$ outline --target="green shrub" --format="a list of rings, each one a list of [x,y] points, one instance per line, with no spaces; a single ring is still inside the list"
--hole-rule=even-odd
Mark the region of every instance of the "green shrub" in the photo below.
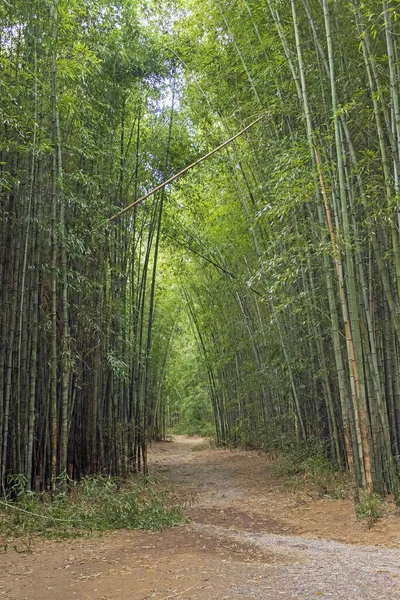
[[[364,493],[361,497],[355,508],[357,518],[367,524],[368,528],[371,528],[376,521],[382,516],[382,501],[381,497],[377,494],[373,493]]]

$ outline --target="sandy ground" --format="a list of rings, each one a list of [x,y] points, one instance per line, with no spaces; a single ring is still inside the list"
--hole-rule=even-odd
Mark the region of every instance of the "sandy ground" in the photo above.
[[[99,538],[54,542],[37,540],[32,553],[0,552],[0,597],[15,600],[143,600],[153,598],[160,600],[296,599],[341,598],[348,600],[400,600],[400,519],[394,514],[381,520],[369,531],[355,520],[352,502],[312,498],[305,494],[294,494],[286,491],[282,481],[275,477],[266,457],[253,452],[228,451],[208,448],[201,439],[178,436],[174,441],[154,445],[151,451],[151,467],[187,501],[190,523],[161,532],[121,531]]]

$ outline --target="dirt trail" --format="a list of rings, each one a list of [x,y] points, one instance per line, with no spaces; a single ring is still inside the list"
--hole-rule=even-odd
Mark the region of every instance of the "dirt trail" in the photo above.
[[[400,519],[388,516],[369,532],[356,522],[352,505],[346,501],[319,500],[287,492],[274,474],[265,457],[253,452],[233,452],[208,448],[200,438],[177,437],[174,442],[154,445],[150,453],[152,467],[190,503],[188,511],[192,523],[160,532],[123,531],[99,538],[54,542],[38,541],[32,554],[18,554],[12,551],[0,555],[0,598],[16,600],[145,600],[152,598],[159,600],[297,599],[342,598],[349,600],[400,600]]]

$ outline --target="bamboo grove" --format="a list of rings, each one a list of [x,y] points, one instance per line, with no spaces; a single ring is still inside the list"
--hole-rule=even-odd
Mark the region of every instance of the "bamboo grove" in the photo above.
[[[190,185],[201,188],[206,208],[193,213],[189,242],[181,236],[181,242],[206,271],[201,278],[187,267],[185,298],[206,369],[219,441],[223,443],[285,448],[292,438],[325,440],[326,450],[337,467],[348,466],[359,488],[397,494],[400,421],[399,388],[399,180],[400,118],[399,107],[398,4],[394,2],[340,2],[304,0],[255,2],[244,0],[234,2],[190,3],[191,12],[182,28],[191,52],[182,51],[186,68],[189,111],[194,121],[211,136],[236,128],[242,120],[260,112],[266,112],[264,127],[242,139],[206,175],[202,172],[195,183],[186,182],[176,194],[190,195]]]
[[[397,495],[400,447],[400,241],[399,237],[400,119],[399,9],[397,1],[360,0],[210,0],[151,3],[79,0],[19,1],[1,6],[1,63],[0,348],[0,471],[2,488],[15,476],[24,476],[27,488],[47,488],[66,478],[97,472],[125,475],[146,468],[147,440],[163,437],[184,410],[208,420],[211,410],[218,444],[282,449],[293,440],[319,440],[337,468],[349,468],[359,489]],[[260,116],[265,115],[258,125],[170,187],[109,223],[110,217]]]
[[[108,217],[168,173],[168,132],[171,128],[171,109],[156,114],[161,85],[170,65],[148,30],[140,30],[137,5],[128,3],[122,8],[112,3],[62,2],[64,1],[2,3],[1,60],[2,77],[1,170],[2,185],[1,216],[0,475],[3,490],[16,475],[25,478],[27,488],[41,489],[64,484],[68,477],[78,479],[84,474],[99,472],[122,475],[146,468],[146,441],[148,427],[156,422],[157,407],[145,399],[157,396],[157,364],[150,373],[150,353],[158,335],[152,336],[152,326],[156,319],[155,278],[163,196],[121,220],[119,228],[106,226]],[[168,338],[169,321],[159,333]],[[160,347],[160,370],[163,359]]]

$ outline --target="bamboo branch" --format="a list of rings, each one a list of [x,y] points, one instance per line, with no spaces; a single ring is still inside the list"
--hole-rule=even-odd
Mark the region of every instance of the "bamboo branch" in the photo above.
[[[43,515],[29,511],[0,500],[0,505],[6,507],[6,508],[18,511],[33,517],[51,520],[54,521],[68,523],[75,523],[77,522],[70,519],[62,519],[47,515]]]

